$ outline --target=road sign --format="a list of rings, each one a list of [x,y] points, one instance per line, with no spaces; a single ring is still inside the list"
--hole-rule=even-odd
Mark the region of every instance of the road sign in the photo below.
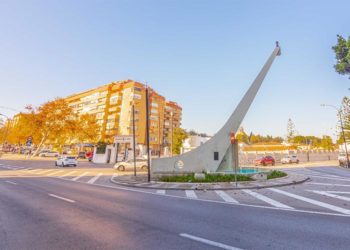
[[[133,136],[131,135],[117,135],[119,136],[115,136],[115,138],[114,142],[117,143],[128,143],[132,144],[133,142]]]

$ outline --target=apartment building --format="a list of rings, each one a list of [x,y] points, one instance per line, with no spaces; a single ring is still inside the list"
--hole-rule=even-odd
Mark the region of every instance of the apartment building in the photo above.
[[[100,128],[100,139],[112,143],[116,135],[132,135],[133,131],[132,122],[132,106],[134,103],[135,111],[135,129],[136,141],[139,146],[145,145],[146,141],[146,86],[140,83],[132,80],[123,80],[125,81],[114,82],[86,91],[69,96],[65,99],[77,114],[82,114],[86,113],[95,115]],[[181,126],[182,113],[182,109],[176,102],[168,101],[154,90],[149,88],[149,97],[150,143],[153,152],[158,152],[170,143],[169,139],[171,135],[171,131]]]

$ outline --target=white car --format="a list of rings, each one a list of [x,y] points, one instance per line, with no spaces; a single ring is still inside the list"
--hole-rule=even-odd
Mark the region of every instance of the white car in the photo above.
[[[281,163],[284,164],[289,164],[294,163],[298,164],[299,162],[299,160],[296,155],[288,155],[286,156],[281,159]]]
[[[113,168],[119,171],[123,171],[128,170],[130,171],[134,169],[134,161],[133,159],[129,159],[129,160],[116,163]],[[147,165],[147,161],[144,159],[136,159],[136,168],[143,170],[141,171],[145,171],[148,169]]]
[[[48,150],[50,151],[43,151],[39,153],[39,157],[58,157],[59,155],[60,154],[56,151],[52,151]]]
[[[56,166],[62,166],[60,167],[69,166],[77,166],[77,158],[73,156],[62,156],[58,157],[55,163]]]

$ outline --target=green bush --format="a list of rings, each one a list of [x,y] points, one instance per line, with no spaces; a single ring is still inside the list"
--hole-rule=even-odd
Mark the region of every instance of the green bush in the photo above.
[[[288,175],[284,172],[276,170],[274,170],[272,171],[267,175],[267,179],[271,179],[283,177]]]
[[[205,179],[203,180],[197,180],[194,178],[194,174],[187,174],[189,175],[169,176],[164,176],[160,178],[160,181],[167,182],[195,182],[199,183],[216,182],[231,182],[235,181],[235,175],[223,175],[209,174],[205,174]],[[252,179],[250,176],[246,175],[237,175],[237,181],[251,181]]]

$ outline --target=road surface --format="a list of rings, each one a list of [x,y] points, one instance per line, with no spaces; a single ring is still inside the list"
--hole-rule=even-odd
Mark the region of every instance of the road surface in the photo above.
[[[86,165],[76,168],[59,168],[41,163],[30,163],[22,162],[0,161],[0,249],[226,249],[350,249],[350,170],[333,167],[294,168],[286,170],[310,175],[311,181],[301,185],[272,189],[228,191],[179,191],[134,189],[117,186],[109,181],[110,177],[115,174],[114,170]]]

